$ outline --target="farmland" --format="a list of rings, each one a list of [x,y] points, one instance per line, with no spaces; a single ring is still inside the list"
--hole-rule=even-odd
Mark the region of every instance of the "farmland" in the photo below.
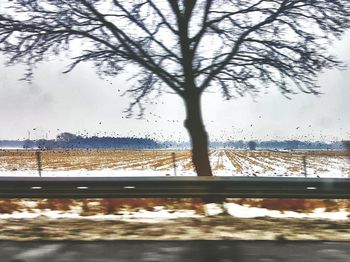
[[[329,236],[336,240],[349,239],[349,231],[350,204],[349,200],[269,199],[226,199],[224,206],[230,216],[213,216],[223,206],[213,203],[207,204],[201,199],[172,199],[168,198],[148,199],[0,199],[1,239],[13,240],[56,239],[86,240],[99,239],[255,239],[277,239],[281,237],[288,239],[308,239],[329,240]],[[187,150],[50,150],[41,152],[41,176],[194,176],[195,172],[191,162],[191,152]],[[350,161],[345,151],[252,151],[225,149],[209,151],[214,175],[219,176],[304,176],[305,166],[309,177],[350,177]],[[38,176],[36,152],[32,150],[0,150],[0,176]],[[61,232],[58,228],[65,228],[65,235]]]
[[[191,152],[187,150],[50,150],[41,152],[41,167],[43,176],[86,176],[159,176],[194,176],[195,172],[191,160]],[[223,149],[223,150],[210,150],[210,158],[214,175],[219,176],[305,176],[305,171],[308,177],[350,177],[350,161],[346,152],[342,151],[254,151]],[[38,165],[34,150],[0,150],[0,175],[37,175]]]

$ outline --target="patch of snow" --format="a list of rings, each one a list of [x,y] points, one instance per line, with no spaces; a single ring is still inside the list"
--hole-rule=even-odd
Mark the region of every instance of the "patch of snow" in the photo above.
[[[45,210],[36,210],[36,212],[27,212],[29,211],[16,212],[9,214],[0,214],[0,219],[33,219],[37,218],[44,217],[51,219],[61,219],[65,218],[74,219],[79,219],[102,220],[114,220],[137,219],[144,219],[147,221],[152,221],[154,219],[165,219],[188,218],[195,218],[204,217],[201,215],[195,214],[195,211],[191,210],[179,210],[175,211],[162,209],[158,209],[157,211],[151,211],[141,210],[137,212],[133,212],[121,211],[116,214],[99,214],[93,215],[83,216],[79,214],[78,210],[65,212],[61,211]],[[156,220],[152,222],[156,223]]]
[[[169,176],[173,176],[173,173],[168,171],[160,171],[149,169],[139,170],[119,169],[115,169],[105,168],[107,169],[88,170],[84,169],[72,170],[44,170],[40,173],[42,177],[135,177],[139,176],[144,177]],[[4,170],[6,171],[0,170],[0,176],[26,177],[38,177],[39,175],[37,170],[22,170],[12,171]],[[195,172],[185,172],[180,174],[183,176],[196,176]]]
[[[205,204],[204,207],[205,212],[206,216],[213,216],[221,214],[223,211],[222,205],[221,205],[214,203],[208,203],[210,204]]]
[[[271,210],[263,208],[253,207],[244,206],[232,203],[224,203],[225,207],[228,213],[234,217],[245,218],[267,217],[280,218],[308,218],[319,219],[342,220],[348,220],[350,213],[345,211],[331,212],[325,212],[324,208],[317,209],[310,213],[303,213],[291,211],[286,211],[282,212],[277,210]]]
[[[108,220],[130,220],[147,221],[153,223],[163,220],[182,218],[199,218],[209,216],[215,216],[221,214],[225,209],[231,216],[239,218],[256,218],[260,217],[283,218],[314,219],[343,220],[349,220],[350,213],[344,210],[342,210],[335,212],[326,212],[324,207],[316,209],[312,212],[306,213],[290,211],[285,211],[271,210],[264,208],[253,207],[231,203],[224,203],[223,205],[212,203],[204,205],[205,215],[198,214],[193,210],[167,210],[160,206],[155,208],[154,211],[140,210],[135,212],[125,211],[120,211],[116,214],[107,214],[81,215],[81,208],[77,208],[69,211],[60,211],[47,209],[43,210],[36,209],[30,212],[31,211],[14,212],[10,214],[0,214],[0,219],[34,219],[44,217],[51,219],[86,219],[99,221]]]

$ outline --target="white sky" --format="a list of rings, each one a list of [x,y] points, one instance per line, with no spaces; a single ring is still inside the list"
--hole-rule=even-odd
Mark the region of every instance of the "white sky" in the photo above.
[[[10,67],[4,65],[5,58],[0,55],[0,139],[23,139],[28,137],[29,130],[31,139],[52,138],[61,132],[86,132],[90,135],[147,136],[161,140],[188,140],[187,132],[183,126],[184,110],[182,101],[175,95],[165,94],[154,104],[148,105],[143,121],[135,118],[126,119],[123,111],[127,106],[130,99],[119,95],[129,86],[121,77],[106,81],[99,78],[90,64],[82,64],[69,74],[62,74],[69,60],[52,60],[37,67],[33,84],[17,80],[23,76],[24,67],[19,65]],[[271,88],[268,94],[263,93],[254,101],[250,96],[224,102],[219,93],[206,93],[203,99],[203,113],[207,129],[211,140],[268,139],[335,140],[350,139],[350,68],[343,71],[332,70],[324,73],[318,78],[324,95],[318,97],[301,93],[288,100],[281,95],[278,90]],[[350,65],[350,34],[346,34],[343,40],[330,47],[341,59]]]

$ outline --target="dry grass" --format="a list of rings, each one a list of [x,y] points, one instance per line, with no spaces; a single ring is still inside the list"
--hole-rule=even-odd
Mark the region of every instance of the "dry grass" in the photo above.
[[[322,208],[327,212],[335,212],[339,211],[344,210],[350,211],[350,200],[342,200],[310,199],[233,199],[228,201],[238,204],[253,207],[265,208],[271,210],[277,210],[283,212],[287,211],[291,211],[305,213],[309,213],[314,211],[315,209]]]
[[[119,214],[124,211],[129,212],[136,212],[141,210],[154,211],[160,207],[166,210],[190,210],[198,214],[204,215],[204,203],[207,202],[199,198],[183,199],[161,198],[151,198],[117,199],[110,198],[106,199],[18,199],[4,199],[0,200],[0,213],[5,214],[9,214],[20,211],[33,212],[40,210],[46,210],[68,212],[78,211],[81,216],[88,216],[102,214]],[[304,213],[309,213],[318,208],[323,208],[328,212],[334,212],[344,210],[350,211],[350,200],[322,200],[300,199],[226,199],[226,203],[233,203],[245,206],[264,208],[271,210],[277,210],[282,212],[287,211],[292,211]]]
[[[33,212],[40,210],[46,210],[68,212],[78,211],[81,216],[88,216],[102,214],[106,215],[111,214],[118,214],[123,211],[132,212],[136,212],[141,210],[154,211],[159,207],[168,210],[191,210],[198,214],[204,214],[204,208],[202,200],[197,198],[187,199],[157,198],[135,198],[127,199],[108,198],[104,199],[4,199],[0,200],[0,214],[9,214],[20,211]]]
[[[283,239],[292,240],[350,240],[350,231],[349,220],[341,221],[333,221],[325,219],[265,218],[237,218],[225,215],[210,217],[204,216],[196,218],[158,219],[151,219],[123,218],[111,220],[94,220],[86,216],[106,214],[118,215],[124,212],[136,212],[142,210],[154,211],[162,207],[167,210],[194,210],[196,214],[204,215],[203,203],[201,199],[84,199],[80,200],[60,199],[27,200],[9,199],[0,201],[0,212],[5,213],[11,213],[15,211],[23,211],[36,212],[40,209],[67,212],[80,209],[81,219],[70,219],[66,218],[52,219],[42,216],[32,219],[0,219],[0,240],[92,240],[103,239],[107,240],[118,239],[147,239],[170,240],[208,239],[217,240],[221,239],[244,240],[279,240]],[[292,199],[228,199],[227,202],[248,206],[265,208],[282,211],[312,212],[315,208],[325,208],[327,212],[345,210],[350,211],[350,200],[314,200]]]
[[[106,168],[140,169],[149,168],[157,170],[172,164],[173,160],[171,155],[174,151],[162,150],[48,150],[46,151],[41,151],[42,167],[45,170],[72,170],[83,169],[90,170]],[[37,165],[35,155],[35,151],[31,150],[0,150],[0,170],[32,170],[37,168]],[[176,162],[190,157],[190,151],[175,151]]]
[[[36,219],[23,219],[17,220],[13,219],[3,220],[0,221],[0,240],[13,240],[17,241],[40,240],[83,240],[87,241],[96,240],[211,240],[327,240],[348,241],[350,238],[350,230],[349,221],[337,221],[310,219],[293,219],[253,218],[247,219],[237,218],[226,216],[218,216],[214,217],[170,219],[157,221],[157,224],[151,219],[147,221],[141,221],[137,219],[131,220],[106,220],[98,221],[86,219],[60,219],[54,220],[43,217]]]

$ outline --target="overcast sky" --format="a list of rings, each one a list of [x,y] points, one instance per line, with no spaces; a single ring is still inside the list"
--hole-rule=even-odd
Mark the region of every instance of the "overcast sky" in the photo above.
[[[125,109],[131,99],[119,96],[129,84],[120,77],[106,81],[99,78],[90,64],[82,64],[69,74],[62,74],[69,61],[62,59],[53,60],[40,65],[35,72],[33,84],[17,80],[24,74],[24,67],[20,65],[8,67],[4,64],[5,58],[0,55],[0,139],[25,139],[30,134],[30,139],[53,138],[59,133],[65,131],[75,133],[79,132],[94,135],[135,136],[142,137],[147,135],[160,140],[188,140],[188,135],[183,126],[184,114],[183,102],[175,95],[166,94],[148,106],[144,118],[140,120],[135,118],[126,119]],[[334,140],[350,139],[350,69],[343,71],[331,70],[320,75],[319,81],[324,94],[318,97],[301,93],[288,100],[281,95],[278,90],[272,88],[266,93],[262,92],[257,98],[245,97],[225,102],[218,93],[206,93],[203,98],[203,113],[207,129],[211,140],[221,140],[255,139],[264,140],[273,139]],[[338,57],[350,65],[350,34],[346,34],[343,40],[330,47]]]

